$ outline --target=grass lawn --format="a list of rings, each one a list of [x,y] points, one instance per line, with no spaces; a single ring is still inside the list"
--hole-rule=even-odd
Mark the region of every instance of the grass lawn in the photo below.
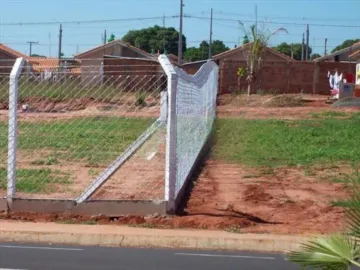
[[[46,193],[54,191],[55,187],[51,184],[60,184],[64,185],[67,184],[71,184],[71,175],[56,170],[44,169],[17,169],[17,177],[16,190],[21,192],[32,193]],[[4,168],[0,168],[0,189],[6,190],[6,184],[7,170]]]
[[[107,165],[126,149],[129,145],[135,141],[139,135],[149,127],[154,120],[150,118],[101,117],[89,117],[67,120],[56,120],[49,122],[19,122],[19,130],[18,149],[23,153],[32,155],[46,151],[47,155],[45,160],[34,161],[34,165],[47,165],[56,164],[56,159],[60,159],[70,161],[85,161],[90,165],[95,164],[100,165],[102,164]],[[1,153],[6,153],[7,141],[6,142],[7,125],[4,123],[0,123],[0,145]]]
[[[151,95],[154,97],[159,97],[160,91],[166,88],[165,80],[155,79],[155,77],[151,79],[151,76],[139,76],[133,75],[129,77],[127,81],[136,81],[149,82],[147,86],[137,86],[130,91],[123,89],[128,83],[124,78],[128,76],[121,76],[119,75],[116,80],[117,83],[114,84],[110,82],[102,85],[95,81],[89,84],[82,82],[80,77],[69,78],[65,81],[51,82],[53,81],[45,81],[41,82],[28,80],[26,77],[21,77],[19,83],[19,101],[21,101],[25,98],[29,97],[38,98],[48,98],[57,101],[68,101],[80,98],[91,99],[104,102],[109,102],[115,98],[125,98],[137,93],[143,94],[146,97]],[[7,82],[0,84],[0,102],[8,102],[8,78],[3,78]],[[154,80],[159,82],[154,84]],[[121,81],[123,85],[121,87]]]
[[[216,123],[216,137],[217,139],[213,154],[216,158],[252,166],[267,166],[271,167],[282,166],[312,165],[317,164],[327,164],[340,161],[352,163],[358,163],[360,159],[360,114],[355,114],[346,119],[336,119],[331,115],[318,119],[297,121],[275,120],[259,120],[235,119],[218,119]]]
[[[26,192],[47,192],[51,191],[51,184],[66,184],[71,183],[70,176],[58,171],[50,170],[45,166],[54,165],[58,165],[65,161],[70,162],[81,162],[85,165],[102,165],[107,166],[117,157],[147,129],[155,119],[148,118],[103,117],[102,117],[89,117],[67,120],[55,120],[51,122],[19,122],[19,132],[18,149],[21,156],[25,156],[27,160],[31,160],[29,166],[41,166],[45,169],[30,168],[17,170],[18,182],[18,190]],[[0,150],[1,160],[6,160],[7,150],[7,124],[0,122]],[[2,164],[3,168],[0,167],[0,188],[4,189],[6,186],[6,165]]]

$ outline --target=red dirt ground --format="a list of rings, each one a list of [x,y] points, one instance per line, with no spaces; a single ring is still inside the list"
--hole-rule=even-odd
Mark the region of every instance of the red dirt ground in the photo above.
[[[343,228],[343,222],[344,212],[342,208],[329,206],[331,201],[346,198],[350,193],[343,184],[337,184],[326,180],[329,175],[340,174],[349,169],[346,165],[337,168],[317,170],[313,176],[308,176],[298,168],[281,168],[271,171],[265,170],[261,171],[241,166],[218,161],[208,161],[195,185],[188,202],[183,216],[166,217],[155,215],[144,217],[123,216],[115,218],[60,215],[52,215],[25,213],[1,214],[0,218],[6,218],[33,221],[54,221],[68,223],[84,223],[92,222],[106,224],[125,224],[144,227],[214,229],[218,229],[241,233],[243,232],[291,234],[324,233],[336,232]],[[304,102],[299,107],[274,107],[268,106],[268,101],[272,96],[258,96],[254,95],[248,104],[241,99],[230,96],[221,96],[219,100],[218,117],[244,117],[252,119],[270,118],[287,119],[304,119],[311,118],[311,113],[318,113],[328,111],[339,111],[324,103],[327,97],[321,96],[303,95]],[[19,118],[30,121],[34,120],[45,119],[80,117],[99,113],[99,104],[93,105],[82,110],[63,113],[38,113],[20,114]],[[140,111],[132,112],[128,110],[117,109],[104,112],[112,115],[131,116],[153,116],[159,114],[159,107],[155,106]],[[106,193],[116,198],[121,190],[113,189],[114,185],[119,181],[125,181],[129,183],[130,178],[125,179],[119,178],[115,174],[113,179],[93,196],[101,199]],[[7,111],[3,110],[0,114],[0,119],[7,119]],[[358,109],[340,109],[350,113],[358,111]],[[135,161],[134,166],[140,166]],[[164,192],[160,190],[159,197]],[[160,166],[156,171],[161,172]]]
[[[0,218],[30,221],[51,221],[67,223],[87,223],[92,222],[102,224],[125,224],[133,226],[152,228],[174,228],[217,229],[240,233],[248,232],[255,233],[298,234],[325,233],[337,232],[343,228],[343,222],[344,212],[342,208],[329,206],[332,200],[344,199],[350,194],[343,184],[336,184],[325,180],[325,178],[343,173],[350,168],[339,168],[319,169],[313,176],[308,176],[298,168],[282,168],[271,171],[267,170],[260,171],[242,166],[215,161],[208,161],[195,184],[183,216],[176,216],[166,217],[158,215],[152,215],[145,217],[126,216],[111,218],[100,216],[87,217],[83,216],[57,215],[24,213],[2,214]]]
[[[360,108],[333,108],[330,104],[326,104],[327,96],[319,95],[303,95],[300,102],[290,103],[287,104],[288,101],[281,102],[281,99],[284,95],[279,96],[261,95],[254,95],[250,96],[250,100],[248,102],[246,95],[239,96],[223,95],[218,98],[218,104],[217,111],[218,117],[242,117],[250,119],[286,119],[290,120],[301,119],[307,119],[312,118],[311,114],[316,113],[321,113],[331,111],[340,111],[349,113],[358,112]],[[287,95],[284,97],[300,97],[297,95]],[[278,97],[280,101],[277,101]]]

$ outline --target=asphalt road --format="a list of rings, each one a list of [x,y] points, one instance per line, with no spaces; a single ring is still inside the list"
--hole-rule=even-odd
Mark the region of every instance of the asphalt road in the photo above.
[[[161,249],[117,248],[65,246],[21,244],[5,243],[0,243],[0,270],[45,270],[49,269],[74,270],[157,270],[225,270],[229,269],[244,270],[264,269],[271,270],[291,270],[300,268],[285,260],[284,254],[272,254],[241,252],[215,252],[187,250]]]

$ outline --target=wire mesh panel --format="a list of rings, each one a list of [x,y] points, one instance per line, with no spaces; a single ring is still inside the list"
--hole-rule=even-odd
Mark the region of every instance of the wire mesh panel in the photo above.
[[[218,89],[218,67],[214,62],[210,61],[203,65],[195,75],[189,75],[183,70],[172,66],[169,60],[164,56],[160,56],[159,60],[168,77],[169,104],[166,161],[166,198],[169,202],[168,210],[173,211],[175,207],[173,203],[179,194],[190,174],[211,132],[216,113],[216,100]]]
[[[17,166],[16,197],[27,198],[68,198],[74,199],[83,194],[83,200],[87,199],[94,193],[97,199],[115,200],[139,198],[135,195],[141,193],[143,198],[151,200],[159,197],[153,192],[156,187],[150,183],[157,183],[165,178],[160,171],[147,167],[162,159],[161,147],[162,143],[159,121],[161,94],[165,87],[166,78],[157,62],[149,61],[130,61],[125,62],[120,59],[98,59],[74,60],[70,62],[47,59],[48,63],[41,62],[24,66],[19,80]],[[96,188],[89,191],[89,187],[93,186],[96,180]],[[138,171],[143,177],[134,178]],[[146,138],[139,143],[139,138]],[[144,153],[139,152],[142,148]]]
[[[175,69],[178,76],[178,85],[176,97],[176,104],[177,122],[176,126],[177,150],[177,164],[175,190],[175,197],[183,186],[211,131],[216,112],[216,100],[218,85],[218,66],[213,62],[207,62],[195,76],[191,76],[180,69]]]

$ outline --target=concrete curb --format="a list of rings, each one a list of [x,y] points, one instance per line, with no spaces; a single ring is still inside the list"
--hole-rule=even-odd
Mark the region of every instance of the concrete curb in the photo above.
[[[24,242],[38,244],[43,244],[47,243],[58,244],[79,245],[129,247],[173,248],[199,249],[208,250],[225,250],[275,252],[286,252],[296,250],[300,244],[309,238],[302,236],[267,235],[263,234],[235,234],[218,231],[166,230],[135,228],[101,225],[76,225],[46,224],[52,229],[40,231],[38,223],[21,223],[25,229],[10,228],[4,228],[0,222],[0,241],[7,242]]]

